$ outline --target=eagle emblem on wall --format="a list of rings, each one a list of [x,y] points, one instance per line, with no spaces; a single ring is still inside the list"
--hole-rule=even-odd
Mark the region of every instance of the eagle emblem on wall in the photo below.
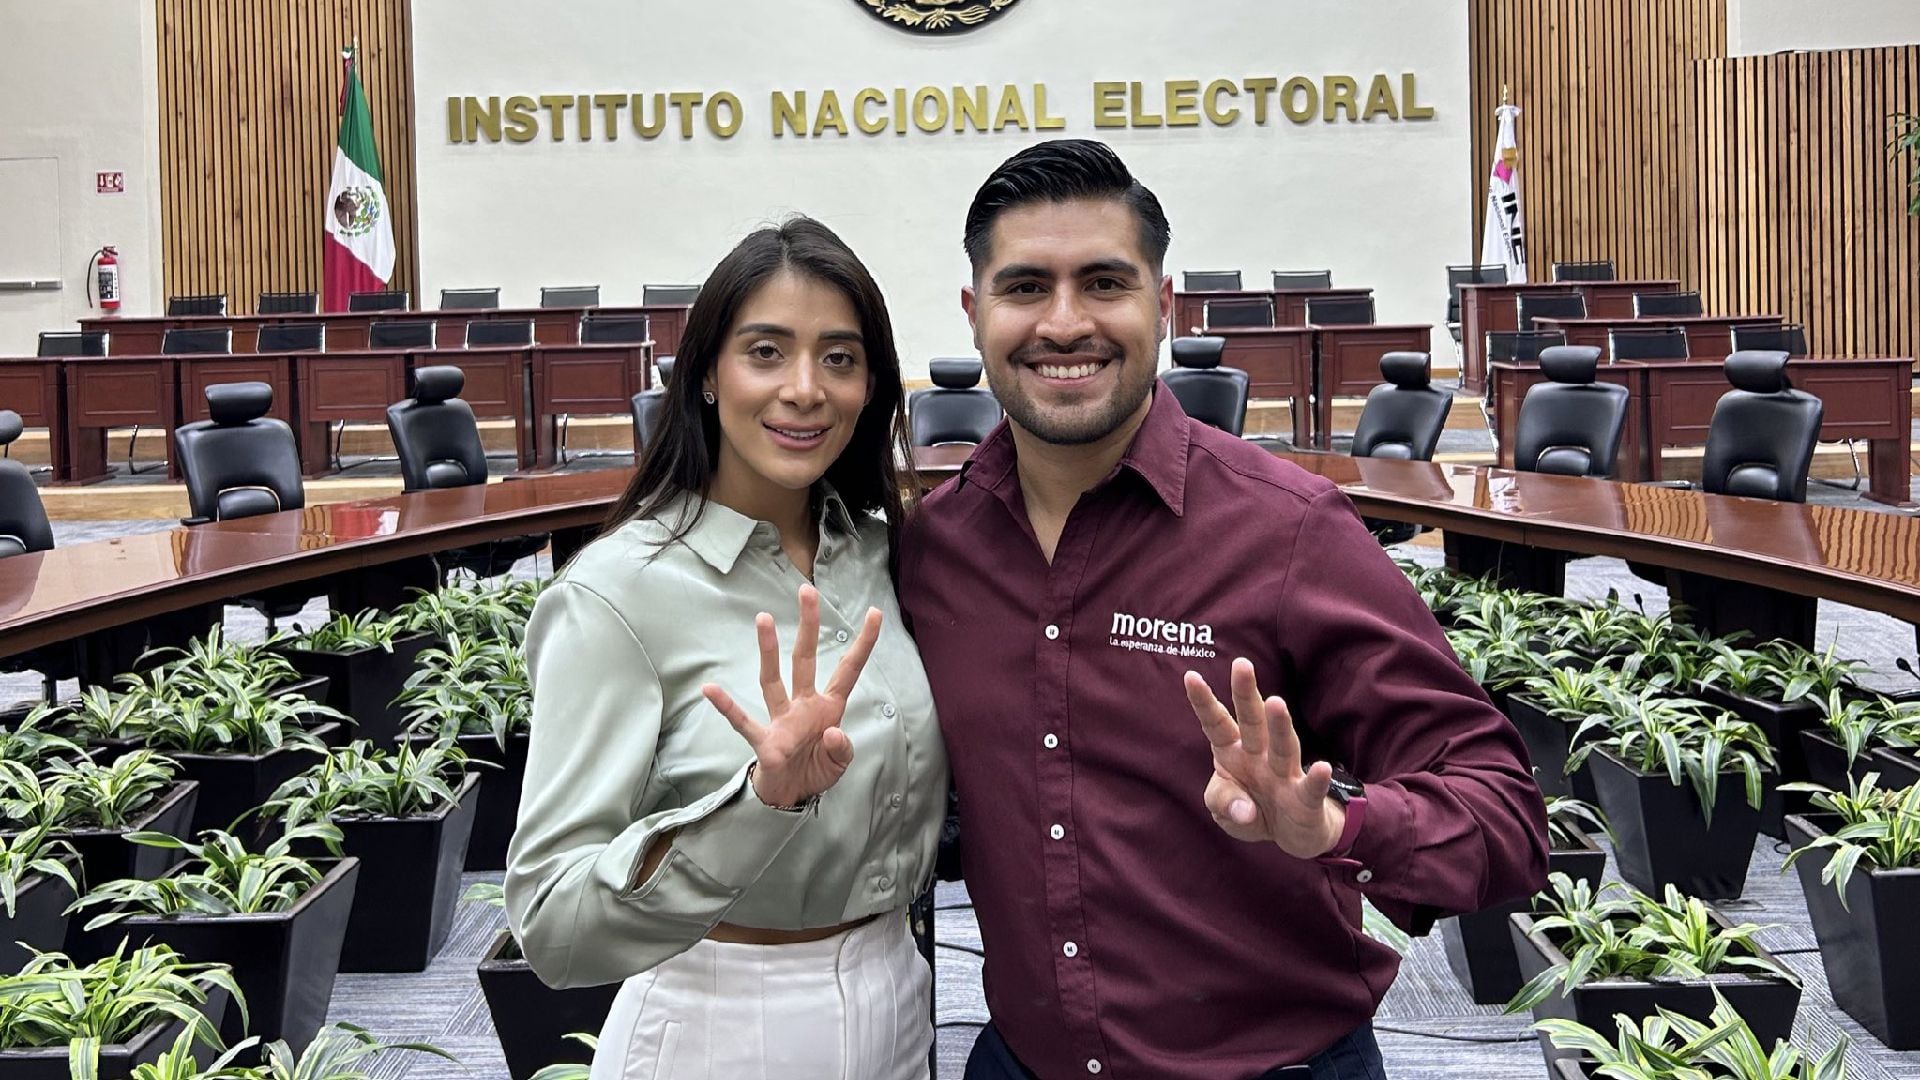
[[[1016,4],[1019,0],[854,0],[873,16],[899,29],[926,34],[951,34],[975,29],[997,18]]]

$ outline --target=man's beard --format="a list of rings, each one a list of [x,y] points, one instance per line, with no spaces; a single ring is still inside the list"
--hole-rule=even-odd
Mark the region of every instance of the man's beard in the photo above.
[[[1065,350],[1041,343],[1016,351],[1005,365],[987,365],[989,386],[1011,420],[1040,440],[1053,445],[1085,445],[1106,438],[1135,413],[1152,392],[1153,379],[1150,367],[1146,378],[1128,382],[1129,360],[1122,348],[1108,342],[1093,340],[1077,342]],[[1108,362],[1107,367],[1119,366],[1117,387],[1104,399],[1058,411],[1045,409],[1024,393],[1019,370],[1048,355],[1092,355]]]

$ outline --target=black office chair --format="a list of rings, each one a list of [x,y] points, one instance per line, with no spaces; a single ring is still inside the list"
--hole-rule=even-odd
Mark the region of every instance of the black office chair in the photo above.
[[[1506,266],[1465,264],[1447,266],[1448,290],[1449,294],[1446,319],[1450,333],[1457,346],[1461,342],[1462,322],[1460,289],[1462,285],[1477,284],[1505,284],[1507,280]]]
[[[348,300],[348,311],[353,312],[373,312],[403,310],[408,310],[410,306],[410,293],[403,290],[382,290],[350,293]]]
[[[318,295],[314,292],[264,292],[259,294],[256,310],[258,314],[268,315],[287,314],[316,314],[318,310]]]
[[[109,337],[106,331],[49,331],[38,334],[37,357],[53,357],[102,356],[108,355]]]
[[[162,339],[162,354],[169,355],[230,354],[232,330],[226,327],[167,328]]]
[[[1251,297],[1231,300],[1206,301],[1203,305],[1203,327],[1209,329],[1225,327],[1273,327],[1275,323],[1274,303],[1270,298]]]
[[[1250,392],[1250,378],[1244,370],[1220,366],[1226,340],[1218,337],[1176,337],[1170,345],[1174,367],[1160,376],[1188,416],[1238,437],[1243,433]]]
[[[629,315],[613,316],[587,314],[580,319],[578,337],[581,344],[640,344],[650,340],[649,318],[644,315]]]
[[[1702,489],[1710,493],[1804,503],[1807,481],[1825,410],[1820,398],[1792,387],[1786,368],[1790,357],[1784,352],[1741,351],[1730,355],[1723,365],[1732,388],[1719,399],[1712,416],[1702,466]]]
[[[1519,329],[1529,331],[1537,329],[1533,322],[1537,318],[1585,318],[1587,314],[1585,297],[1577,292],[1570,291],[1562,293],[1544,293],[1522,294],[1517,299],[1517,320]]]
[[[265,416],[272,404],[272,387],[262,382],[214,384],[204,389],[211,419],[181,425],[174,433],[175,449],[184,477],[192,516],[181,520],[188,526],[297,509],[305,506],[299,454],[291,428],[283,421]],[[265,614],[272,634],[279,619],[297,614],[315,592],[312,584],[294,584],[235,600]]]
[[[1277,290],[1332,289],[1332,270],[1284,271],[1276,270],[1271,273],[1271,288]]]
[[[208,295],[173,296],[168,299],[166,313],[168,317],[189,316],[223,316],[227,314],[227,298],[225,294]]]
[[[325,350],[326,324],[318,322],[275,324],[261,327],[258,334],[255,353],[321,352]]]
[[[1307,298],[1306,303],[1306,320],[1308,324],[1322,326],[1345,325],[1370,325],[1375,323],[1375,309],[1373,297]]]
[[[372,322],[368,329],[368,346],[374,349],[433,349],[437,347],[437,320],[386,320]]]
[[[1610,281],[1616,279],[1615,266],[1612,260],[1558,262],[1552,263],[1552,281]]]
[[[1791,357],[1803,357],[1809,355],[1805,329],[1801,324],[1781,323],[1735,325],[1731,330],[1731,345],[1733,352],[1786,352]]]
[[[539,306],[544,308],[594,307],[600,305],[600,288],[597,284],[588,286],[542,287]]]
[[[1242,287],[1242,274],[1237,269],[1226,271],[1186,271],[1182,273],[1182,292],[1240,291]]]
[[[1415,352],[1389,352],[1381,357],[1381,370],[1386,382],[1370,390],[1355,430],[1351,450],[1351,456],[1431,461],[1453,402],[1453,392],[1431,386],[1431,354]]]
[[[677,305],[690,306],[696,300],[701,289],[701,285],[642,285],[642,304],[649,306],[666,306]]]
[[[982,361],[971,357],[954,358],[935,358],[929,361],[929,374],[935,386],[912,392],[908,403],[910,443],[917,447],[951,444],[977,444],[1001,421],[1003,410],[989,389],[977,386],[983,374]]]
[[[1614,469],[1626,417],[1629,393],[1624,386],[1594,382],[1601,351],[1593,346],[1560,346],[1544,349],[1538,358],[1542,373],[1551,381],[1530,387],[1521,404],[1515,439],[1515,468],[1522,471],[1609,478]]]
[[[1681,327],[1661,327],[1657,328],[1610,329],[1608,333],[1609,353],[1612,361],[1641,360],[1684,360],[1690,357],[1687,331]]]
[[[533,343],[534,325],[532,318],[495,321],[470,321],[465,325],[464,347],[528,347]]]
[[[458,366],[440,365],[418,368],[413,375],[413,397],[391,404],[386,411],[389,430],[400,459],[405,492],[470,486],[487,483],[488,469],[483,443],[471,408],[457,396],[464,385],[464,373]],[[435,553],[433,557],[442,576],[455,569],[467,569],[485,578],[509,571],[514,563],[545,548],[550,538],[545,534],[512,537]]]
[[[500,288],[470,288],[442,289],[440,295],[439,308],[443,310],[459,310],[492,309],[499,307]]]
[[[1664,317],[1689,317],[1702,315],[1704,311],[1701,297],[1698,292],[1654,292],[1650,293],[1634,293],[1632,299],[1634,317],[1639,318]]]

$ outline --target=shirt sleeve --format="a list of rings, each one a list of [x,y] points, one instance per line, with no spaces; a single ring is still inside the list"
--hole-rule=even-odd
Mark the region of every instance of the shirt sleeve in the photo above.
[[[533,688],[531,741],[517,828],[509,851],[504,893],[510,928],[535,973],[551,988],[604,984],[640,973],[689,948],[709,931],[814,815],[812,809],[794,813],[766,807],[748,788],[744,766],[719,788],[677,809],[645,814],[639,804],[657,760],[664,701],[660,677],[627,622],[606,600],[586,586],[562,580],[545,589],[529,623],[526,645]],[[638,876],[647,850],[658,836],[676,829],[668,853],[644,881]]]
[[[1351,848],[1333,868],[1402,929],[1424,934],[1441,915],[1469,912],[1529,894],[1545,886],[1547,867],[1545,805],[1517,731],[1461,667],[1430,611],[1366,528],[1343,493],[1333,489],[1314,499],[1300,530],[1278,610],[1290,651],[1289,703],[1297,722],[1318,744],[1336,748],[1347,770],[1364,783],[1367,808]],[[1321,563],[1339,558],[1338,573]]]

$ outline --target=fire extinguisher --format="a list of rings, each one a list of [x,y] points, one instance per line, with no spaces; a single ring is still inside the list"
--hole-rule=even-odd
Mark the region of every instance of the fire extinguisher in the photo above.
[[[95,253],[90,261],[88,275],[92,301],[108,315],[117,315],[121,304],[120,272],[116,249],[112,246],[104,246]]]

